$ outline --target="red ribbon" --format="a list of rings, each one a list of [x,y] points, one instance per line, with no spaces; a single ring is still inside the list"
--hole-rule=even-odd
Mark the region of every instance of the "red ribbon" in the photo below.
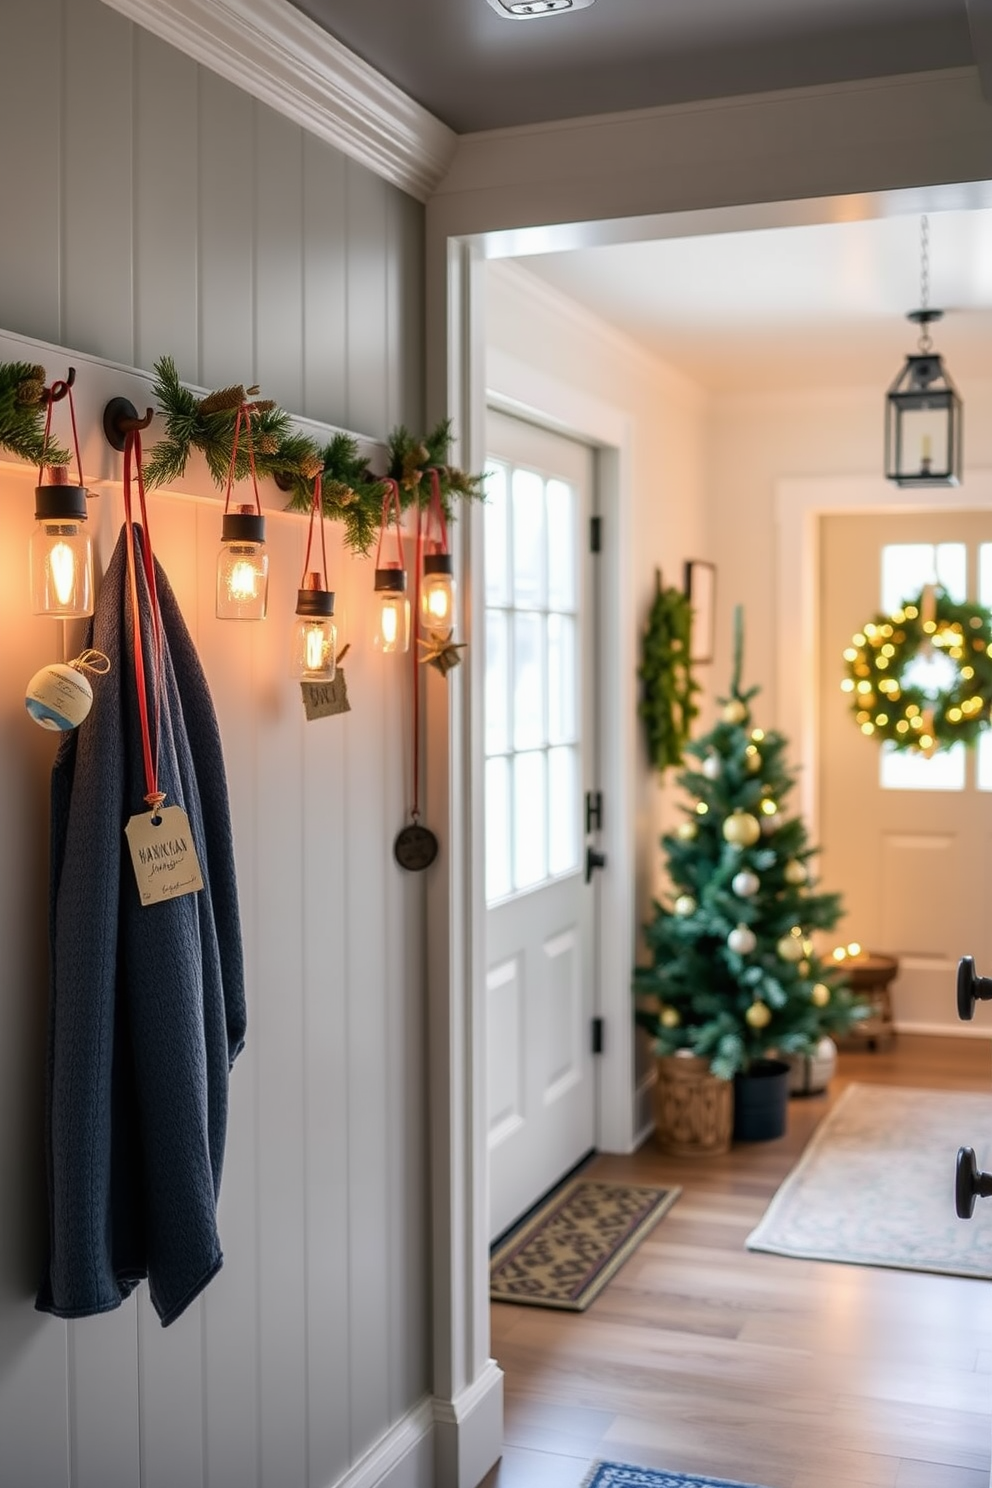
[[[224,513],[228,513],[235,476],[240,430],[244,428],[257,515],[262,515],[260,499],[258,488],[251,425],[251,415],[258,410],[253,404],[242,402],[238,407],[232,443],[232,450],[227,479]]]
[[[382,567],[381,558],[384,539],[390,525],[392,513],[395,513],[398,566],[401,570],[404,566],[401,529],[402,513],[398,483],[394,479],[386,477],[382,482],[386,488],[383,501],[379,536],[375,564],[376,568]]]
[[[303,583],[310,570],[310,559],[315,517],[319,520],[324,586],[326,590],[329,586],[325,531],[322,498],[322,475],[319,471],[315,478],[311,507],[307,546],[303,570]]]
[[[145,801],[154,812],[162,803],[166,795],[158,789],[158,752],[161,714],[161,693],[163,673],[163,645],[161,619],[149,529],[143,476],[140,431],[132,430],[125,434],[123,487],[127,549],[129,590],[134,636],[134,662],[146,784]],[[150,601],[154,653],[151,666],[154,728],[150,719],[134,549],[135,541],[131,494],[132,460],[135,464],[142,525],[142,557]]]
[[[82,486],[82,471],[77,428],[72,389],[72,380],[55,380],[47,391],[46,404],[46,417],[43,450],[47,452],[54,404],[64,397],[68,398],[70,417],[77,468],[77,485]],[[39,468],[39,485],[42,484],[45,467],[43,463]],[[70,369],[70,379],[74,377],[74,369]]]

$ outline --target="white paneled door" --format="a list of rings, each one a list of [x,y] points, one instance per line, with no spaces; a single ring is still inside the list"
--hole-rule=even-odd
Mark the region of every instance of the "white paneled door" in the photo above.
[[[826,516],[821,519],[820,728],[820,812],[824,886],[842,893],[847,914],[837,936],[900,957],[900,972],[893,989],[894,1015],[899,1026],[956,1033],[955,971],[961,955],[973,956],[981,972],[992,970],[992,918],[987,910],[992,854],[992,733],[985,733],[974,751],[960,744],[929,757],[882,747],[872,733],[881,704],[853,716],[852,693],[842,690],[846,670],[843,652],[878,611],[890,614],[932,582],[944,585],[953,600],[992,606],[992,514],[946,511],[938,513]],[[939,688],[952,663],[936,649],[915,663],[914,684]],[[979,1003],[975,1024],[992,1024],[992,1007]]]
[[[490,413],[485,530],[485,779],[488,1109],[491,1238],[504,1232],[595,1145],[595,1084],[593,1040],[597,811],[595,769],[596,665],[594,560],[590,552],[595,458],[588,447],[504,414]]]

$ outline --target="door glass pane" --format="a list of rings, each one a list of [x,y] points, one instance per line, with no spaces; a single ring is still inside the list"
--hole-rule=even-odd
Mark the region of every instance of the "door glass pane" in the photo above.
[[[505,465],[491,461],[487,466],[486,499],[483,507],[484,515],[485,582],[486,605],[507,605],[510,597],[509,566],[508,562],[509,548],[508,532],[509,508],[507,497],[507,471]]]
[[[514,888],[523,889],[541,882],[547,875],[547,818],[546,755],[539,750],[516,755],[513,759],[513,834]]]
[[[518,750],[537,748],[545,743],[545,683],[543,631],[543,619],[542,615],[526,612],[518,612],[513,614],[513,655],[514,715],[513,746]]]
[[[560,480],[548,480],[547,487],[548,554],[548,608],[563,611],[576,611],[577,605],[576,560],[577,556],[576,529],[577,491]]]
[[[549,869],[552,874],[557,875],[573,871],[580,866],[579,832],[581,811],[581,803],[578,774],[578,750],[573,747],[551,748],[549,755],[550,822],[549,827]]]
[[[498,610],[486,610],[485,708],[485,750],[487,755],[506,752],[509,746],[509,614]]]
[[[964,602],[967,595],[967,580],[966,545],[962,543],[948,543],[936,544],[915,543],[886,545],[882,550],[881,609],[887,613],[897,610],[905,600],[915,597],[926,584],[936,582],[944,585],[953,602]]]
[[[576,621],[570,616],[550,614],[547,621],[548,647],[548,737],[551,744],[570,742],[577,740],[578,725],[576,647]]]
[[[486,872],[486,897],[489,902],[511,893],[510,804],[510,761],[502,756],[487,760],[485,770]]]
[[[514,469],[512,479],[513,575],[514,603],[521,608],[542,606],[545,598],[545,518],[544,485],[542,478],[534,472],[523,469]]]
[[[960,791],[965,789],[966,748],[963,743],[954,745],[948,750],[939,752],[928,758],[920,753],[899,751],[886,741],[881,749],[880,782],[885,789]]]

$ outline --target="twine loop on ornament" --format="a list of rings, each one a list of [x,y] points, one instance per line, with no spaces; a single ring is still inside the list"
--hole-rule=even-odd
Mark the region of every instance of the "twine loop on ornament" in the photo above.
[[[74,659],[66,664],[77,671],[99,676],[107,675],[111,669],[111,661],[105,654],[98,650],[87,648]]]

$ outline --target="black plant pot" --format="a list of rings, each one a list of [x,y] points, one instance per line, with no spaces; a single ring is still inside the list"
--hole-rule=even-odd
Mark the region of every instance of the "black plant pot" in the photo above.
[[[774,1059],[760,1059],[754,1061],[747,1072],[737,1074],[734,1079],[734,1116],[733,1141],[753,1142],[777,1139],[786,1133],[790,1066],[785,1061]]]

